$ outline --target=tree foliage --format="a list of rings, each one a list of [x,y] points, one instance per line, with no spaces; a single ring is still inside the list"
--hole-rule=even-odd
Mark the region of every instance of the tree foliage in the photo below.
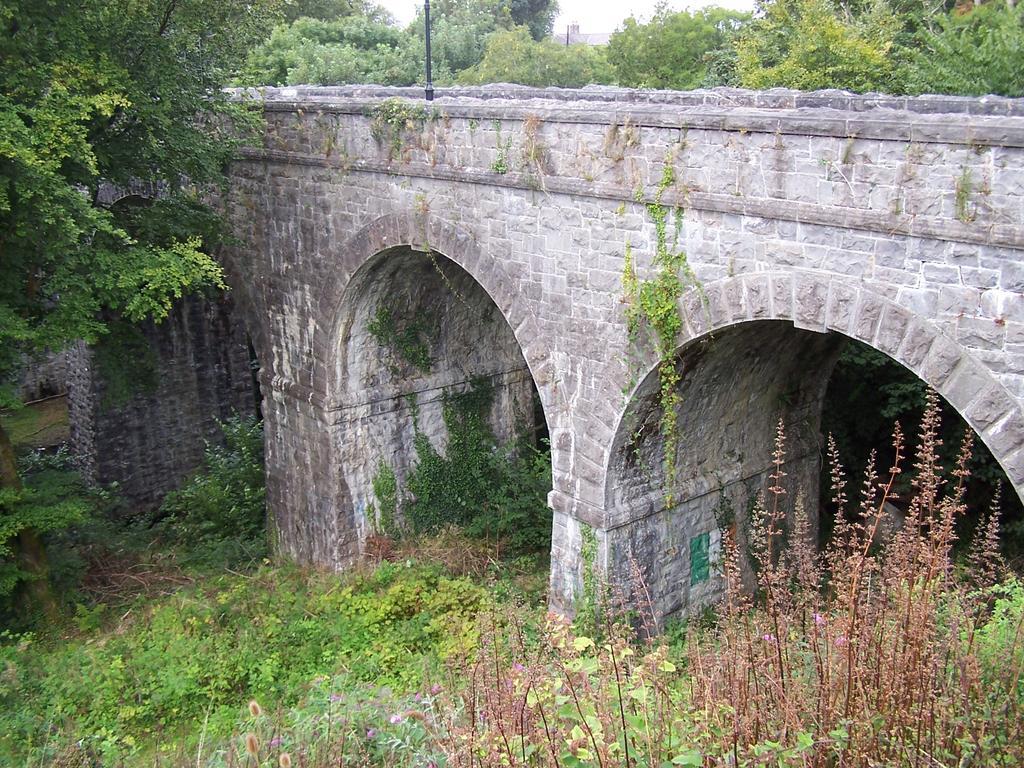
[[[736,44],[739,81],[742,86],[755,89],[784,87],[806,90],[840,88],[860,92],[872,90],[890,91],[894,83],[894,65],[891,55],[894,39],[899,27],[898,19],[882,1],[872,4],[859,13],[841,12],[827,0],[775,0],[761,6],[761,15],[742,32]]]
[[[906,67],[906,89],[912,93],[929,92],[968,95],[998,94],[1015,97],[1024,96],[1024,5],[1014,7],[999,1],[968,9],[964,14],[956,12],[940,16],[934,29],[922,29]]]
[[[470,84],[497,82],[506,82],[541,87],[549,86],[578,87],[594,83],[612,83],[614,75],[602,49],[585,45],[561,45],[551,40],[534,41],[526,28],[520,27],[512,30],[494,33],[488,40],[483,60],[478,64],[459,75],[459,82]]]
[[[273,0],[81,0],[73,4],[51,0],[4,0],[0,5],[0,249],[0,381],[5,381],[24,354],[45,348],[58,349],[74,340],[97,341],[113,322],[164,318],[176,298],[202,285],[221,285],[221,270],[208,253],[221,236],[217,216],[202,202],[205,189],[223,179],[223,170],[248,119],[243,107],[228,101],[221,89],[249,48],[265,35]],[[0,501],[0,525],[4,542],[34,553],[30,569],[44,570],[35,533],[48,526],[44,516],[17,516],[14,504]],[[1,484],[14,494],[21,490],[9,443],[0,429]],[[160,193],[156,204],[108,204],[140,184]]]
[[[366,0],[283,0],[281,7],[282,17],[287,24],[303,17],[327,21],[358,15],[382,21],[387,21],[391,18],[383,8]]]
[[[707,78],[709,63],[714,53],[727,48],[736,31],[750,18],[750,14],[713,7],[691,13],[686,11],[675,13],[662,6],[650,22],[642,23],[632,17],[625,20],[623,27],[613,35],[608,45],[607,57],[614,69],[618,84],[629,87],[669,89],[690,89],[700,86]]]
[[[896,93],[946,93],[968,95],[995,94],[1013,96],[1024,94],[1024,11],[1007,0],[996,0],[978,5],[955,5],[949,0],[767,0],[760,5],[758,17],[741,32],[736,44],[738,83],[751,89],[779,86],[801,89],[840,88],[858,92],[873,90]]]
[[[420,71],[422,58],[417,59],[410,35],[383,21],[360,15],[354,15],[330,21],[302,17],[289,25],[277,26],[266,41],[253,50],[248,59],[243,80],[248,83],[264,85],[375,83],[395,85],[409,85],[415,82]]]
[[[409,85],[423,81],[425,54],[425,22],[422,8],[407,29],[397,28],[390,16],[376,5],[338,0],[306,0],[297,4],[310,11],[309,18],[295,17],[292,11],[286,12],[287,23],[275,27],[270,37],[251,52],[242,82],[251,85],[378,83],[388,85]],[[431,23],[433,81],[442,84],[454,82],[458,74],[481,62],[489,38],[494,32],[522,27],[537,41],[549,34],[557,6],[552,0],[436,0],[432,6]]]
[[[541,41],[551,34],[555,17],[558,11],[557,0],[506,0],[509,15],[513,24],[526,26],[535,40]]]

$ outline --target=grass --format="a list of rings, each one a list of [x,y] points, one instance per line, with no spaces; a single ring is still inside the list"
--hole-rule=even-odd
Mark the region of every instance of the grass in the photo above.
[[[555,616],[541,617],[544,558],[501,559],[499,542],[471,539],[452,526],[421,540],[372,539],[373,563],[341,576],[261,563],[246,571],[190,565],[170,554],[120,565],[93,585],[70,620],[46,634],[0,634],[0,763],[29,766],[112,765],[241,768],[356,766],[482,768],[505,766],[700,766],[1021,765],[1024,761],[1024,588],[999,555],[998,499],[979,519],[974,542],[959,557],[954,549],[958,519],[967,514],[968,440],[951,468],[941,460],[938,398],[931,393],[914,450],[896,427],[891,468],[868,471],[856,499],[830,440],[832,502],[837,511],[828,546],[816,552],[806,508],[782,489],[786,437],[780,423],[769,486],[752,511],[748,549],[742,552],[726,534],[715,578],[722,579],[727,597],[714,614],[654,638],[643,624],[645,606],[616,604],[616,592],[643,594],[642,585],[596,585],[592,613],[576,624]],[[904,471],[914,492],[903,527],[881,541],[884,512]],[[753,594],[743,585],[743,571],[757,580]]]
[[[278,716],[316,706],[323,696],[337,695],[340,685],[350,697],[395,701],[425,690],[444,675],[445,661],[477,644],[477,615],[510,598],[513,587],[496,587],[408,558],[341,576],[266,565],[251,573],[225,573],[184,581],[180,588],[155,598],[148,591],[120,602],[84,604],[58,635],[5,636],[0,658],[0,763],[44,764],[75,744],[96,758],[128,766],[153,764],[153,755],[192,755],[202,737],[207,746],[223,744],[245,722],[243,705],[254,698]]]
[[[62,395],[38,401],[17,410],[0,415],[0,419],[14,446],[19,449],[26,448],[30,449],[51,447],[66,442],[69,437],[69,427],[67,397]]]

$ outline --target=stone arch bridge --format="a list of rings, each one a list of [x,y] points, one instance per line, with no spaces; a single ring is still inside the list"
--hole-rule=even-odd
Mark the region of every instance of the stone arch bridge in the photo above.
[[[814,495],[821,456],[820,410],[839,341],[853,337],[891,356],[941,393],[982,437],[1020,494],[1024,482],[1024,100],[903,98],[824,93],[717,91],[644,93],[606,88],[563,91],[498,86],[440,91],[431,105],[411,89],[301,87],[260,91],[267,124],[261,145],[245,150],[233,167],[226,203],[238,240],[224,256],[262,368],[269,501],[281,550],[304,562],[340,568],[357,558],[374,519],[373,476],[386,463],[402,479],[411,465],[414,424],[442,446],[444,395],[483,375],[494,384],[493,422],[506,435],[531,414],[531,392],[536,391],[553,454],[551,605],[567,610],[581,583],[581,546],[592,530],[598,566],[620,583],[639,568],[657,615],[685,612],[714,597],[722,585],[702,566],[717,546],[722,511],[741,514],[770,471],[773,427],[781,415],[790,427],[788,481]],[[623,282],[627,253],[640,280],[654,277],[658,250],[684,250],[691,276],[679,301],[679,389],[672,505],[666,505],[656,352],[649,336],[628,334]],[[380,342],[383,323],[422,340],[424,361]]]

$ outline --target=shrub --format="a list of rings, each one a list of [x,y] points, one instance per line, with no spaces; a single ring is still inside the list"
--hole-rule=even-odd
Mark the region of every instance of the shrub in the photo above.
[[[160,509],[162,531],[181,544],[187,560],[218,565],[243,562],[262,557],[267,552],[266,518],[262,426],[255,418],[245,419],[234,417],[222,423],[224,445],[207,444],[203,470],[191,478],[182,488],[167,495]]]
[[[376,570],[343,578],[288,569],[261,569],[249,575],[226,574],[160,599],[136,605],[107,631],[64,641],[31,635],[0,636],[0,764],[36,764],[64,745],[78,741],[109,764],[150,749],[191,751],[193,765],[201,733],[209,744],[224,740],[239,725],[239,703],[255,698],[277,712],[299,705],[310,715],[308,699],[318,699],[330,679],[342,674],[356,701],[363,691],[389,686],[402,693],[423,690],[437,676],[446,657],[465,654],[477,641],[476,615],[489,606],[488,591],[466,579],[449,577],[438,567],[384,563]]]
[[[63,448],[56,452],[34,451],[23,455],[19,461],[19,470],[24,482],[23,489],[0,488],[0,618],[5,626],[14,620],[11,596],[26,575],[17,565],[12,545],[13,539],[27,526],[42,534],[56,535],[86,521],[96,510],[104,495],[87,488],[78,474],[71,468],[70,457]],[[63,577],[66,573],[56,575]]]
[[[962,7],[938,17],[938,25],[920,31],[905,68],[907,87],[910,93],[945,93],[965,95],[996,94],[1013,97],[1024,95],[1024,16],[1024,6],[998,1],[980,5],[963,12]]]
[[[549,39],[536,42],[525,27],[517,27],[510,30],[495,32],[488,37],[482,61],[458,74],[459,83],[476,84],[499,82],[506,82],[538,87],[554,86],[576,88],[591,84],[612,82],[614,75],[603,50],[597,47],[579,44],[566,46]]]
[[[829,0],[772,0],[763,5],[763,15],[743,28],[735,45],[738,54],[737,71],[742,87],[757,89],[783,87],[805,90],[840,88],[858,92],[893,89],[893,68],[890,53],[899,25],[898,19],[886,6],[879,4],[855,16],[836,9]]]
[[[499,446],[488,421],[493,395],[490,384],[477,380],[467,392],[446,396],[443,415],[448,434],[447,447],[444,456],[435,449],[426,435],[418,430],[415,439],[417,461],[405,484],[411,499],[404,509],[406,519],[415,534],[431,533],[453,524],[463,527],[472,535],[502,540],[513,553],[542,550],[550,541],[551,513],[545,497],[550,487],[550,459],[548,454],[534,447],[525,439]]]

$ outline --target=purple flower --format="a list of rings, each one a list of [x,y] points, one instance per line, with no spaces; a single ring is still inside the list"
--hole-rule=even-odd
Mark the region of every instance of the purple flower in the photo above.
[[[422,699],[422,695],[420,692],[416,692],[414,696],[414,700],[418,702]]]
[[[342,701],[344,697],[340,694],[336,693],[332,693],[329,698],[331,702],[337,702]]]
[[[377,733],[376,729],[373,728],[369,728],[366,733],[366,737],[369,739],[373,739],[375,738]]]
[[[763,640],[766,642],[771,643],[775,642],[776,639],[774,635],[769,633],[767,633],[763,635]]]
[[[517,672],[521,672],[525,671],[525,667],[520,663],[519,664],[518,662],[513,665],[513,669]]]
[[[847,639],[845,635],[841,635],[836,638],[835,643],[836,646],[841,647],[845,646],[847,643]]]
[[[398,724],[402,723],[404,719],[401,714],[396,713],[390,717],[390,724]]]
[[[431,695],[436,695],[441,692],[442,688],[439,684],[435,684],[431,686],[430,691]]]
[[[269,747],[273,748],[279,746],[282,741],[280,737],[273,737],[269,743]]]
[[[827,619],[818,612],[813,613],[813,618],[816,625],[821,626],[825,624]]]

